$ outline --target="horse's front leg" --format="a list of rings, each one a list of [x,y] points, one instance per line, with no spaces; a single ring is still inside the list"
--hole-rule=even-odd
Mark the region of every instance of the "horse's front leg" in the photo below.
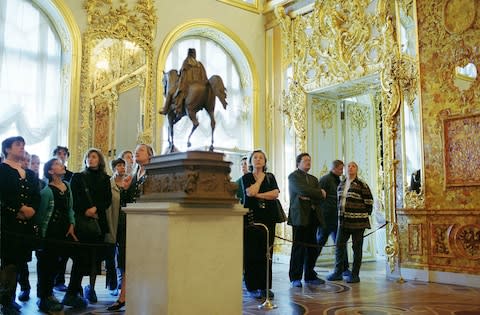
[[[169,148],[168,152],[170,153],[174,152],[174,143],[173,139],[174,133],[174,126],[173,128],[175,121],[174,123],[173,111],[170,111],[168,115],[169,122],[168,131],[168,136]]]
[[[191,148],[191,144],[190,139],[193,133],[197,128],[199,126],[199,122],[196,116],[196,111],[189,109],[188,111],[188,115],[193,125],[192,129],[188,137],[187,146]]]
[[[211,127],[211,145],[209,149],[209,151],[213,152],[214,150],[214,145],[213,147],[214,141],[214,132],[216,124],[216,122],[214,116],[214,112],[212,111],[208,111],[209,117],[210,115]]]

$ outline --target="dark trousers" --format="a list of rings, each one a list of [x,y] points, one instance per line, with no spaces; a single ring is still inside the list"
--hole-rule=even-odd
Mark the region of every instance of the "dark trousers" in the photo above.
[[[317,241],[318,245],[322,247],[322,248],[320,248],[319,247],[317,259],[321,253],[323,246],[327,243],[329,235],[330,236],[331,236],[336,245],[337,233],[337,224],[327,224],[327,225],[323,227],[319,227],[317,231]],[[342,272],[348,270],[349,268],[348,256],[346,247],[345,246],[344,257],[344,266]]]
[[[244,275],[245,285],[248,291],[252,291],[260,289],[266,289],[266,271],[267,267],[266,248],[267,244],[266,239],[266,232],[264,228],[260,226],[249,226],[244,229]],[[275,234],[275,223],[265,224],[269,230],[270,257],[273,255],[273,245]],[[270,259],[269,262],[269,288],[271,288],[272,282],[272,260]]]
[[[21,290],[23,291],[30,290],[31,288],[29,281],[29,275],[28,264],[29,263],[25,262],[17,266],[17,280]]]
[[[317,245],[316,240],[317,223],[305,226],[293,226],[293,244],[291,248],[291,253],[289,273],[290,281],[301,280],[303,274],[305,280],[313,280],[317,278],[317,274],[314,270],[315,265],[318,255],[318,250],[315,246]],[[298,242],[309,244],[313,246],[311,247],[296,243]]]
[[[65,276],[66,268],[69,257],[67,256],[60,256],[62,257],[58,257],[58,259],[55,263],[55,274],[56,272],[54,284],[55,286],[65,284]]]
[[[106,288],[110,290],[114,290],[117,289],[118,285],[117,278],[117,272],[115,260],[116,252],[116,246],[111,246],[106,249],[105,259],[106,279]]]
[[[347,229],[339,227],[337,235],[336,249],[335,254],[335,273],[341,273],[345,265],[345,258],[346,245],[351,235],[352,238],[353,261],[352,270],[352,275],[358,276],[362,260],[363,248],[363,241],[364,229]]]
[[[58,252],[54,250],[50,249],[42,249],[36,251],[37,261],[37,269],[38,281],[37,290],[38,288],[37,296],[40,298],[46,298],[53,295],[54,280],[56,272],[57,263],[59,256]]]

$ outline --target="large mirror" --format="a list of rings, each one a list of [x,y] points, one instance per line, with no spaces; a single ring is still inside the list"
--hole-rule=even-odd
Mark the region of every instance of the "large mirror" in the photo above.
[[[406,196],[413,193],[420,195],[423,191],[422,187],[423,183],[422,176],[422,155],[421,132],[421,118],[419,102],[416,97],[411,104],[405,102],[402,113],[403,141],[404,181],[404,186],[406,189]],[[408,204],[408,198],[405,199],[406,207],[410,207]]]
[[[418,208],[423,207],[424,194],[422,136],[422,125],[420,99],[417,92],[418,88],[418,81],[415,79],[407,80],[409,89],[402,90],[400,109],[402,156],[403,184],[403,208]],[[399,45],[400,58],[403,68],[414,74],[413,78],[417,78],[418,69],[416,58],[417,53],[416,20],[415,1],[396,1],[396,8],[398,36],[397,41]]]
[[[145,75],[145,51],[132,41],[107,38],[94,41],[95,45],[90,54],[89,72],[92,85],[90,102],[92,110],[92,130],[93,134],[92,145],[100,149],[110,158],[114,158],[117,152],[127,149],[132,150],[137,142],[137,136],[144,99]]]
[[[152,74],[152,58],[153,52],[151,46],[153,40],[156,17],[151,1],[138,1],[135,6],[130,7],[125,3],[114,4],[99,0],[86,0],[85,5],[88,18],[88,29],[84,34],[82,64],[82,69],[79,146],[75,155],[82,156],[89,147],[97,147],[103,152],[108,160],[115,158],[121,151],[126,149],[133,150],[136,144],[141,142],[152,143],[153,137]],[[82,161],[77,158],[77,165]]]

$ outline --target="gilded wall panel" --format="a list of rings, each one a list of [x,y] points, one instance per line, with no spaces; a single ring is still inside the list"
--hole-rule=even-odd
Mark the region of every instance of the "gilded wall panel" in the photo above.
[[[101,150],[104,154],[109,151],[110,145],[109,147],[110,141],[109,137],[110,133],[110,126],[111,114],[108,101],[103,101],[96,105],[94,110],[95,122],[93,130],[94,138],[94,143],[97,144],[97,148]]]
[[[480,224],[469,224],[462,226],[456,230],[453,236],[455,246],[459,256],[464,257],[468,259],[480,259]]]
[[[475,210],[453,209],[434,210],[424,209],[414,209],[410,210],[398,210],[397,214],[400,228],[399,230],[401,266],[411,268],[426,268],[439,271],[478,274],[480,270],[479,264],[480,258],[480,218]]]
[[[408,224],[408,252],[409,256],[414,255],[423,255],[422,234],[422,224]]]
[[[454,257],[450,244],[449,240],[449,236],[454,225],[448,224],[430,224],[431,240],[431,248],[430,246],[432,256],[441,257]]]
[[[444,117],[443,122],[444,162],[445,174],[445,187],[470,186],[480,186],[480,138],[477,134],[480,129],[480,114],[471,115],[452,117]]]
[[[480,107],[480,80],[477,76],[470,89],[461,91],[454,84],[453,77],[456,66],[464,66],[470,62],[474,63],[478,70],[480,65],[480,49],[478,45],[480,36],[480,3],[476,1],[439,1],[417,0],[417,6],[421,79],[422,110],[424,133],[425,194],[425,206],[429,209],[480,209],[480,198],[479,187],[463,187],[445,188],[446,177],[444,165],[443,152],[445,147],[442,137],[442,127],[441,112],[448,110],[453,115],[465,115]],[[470,11],[464,7],[460,10],[456,5],[461,2],[469,2]],[[462,162],[463,166],[456,165],[461,169],[470,167],[468,159]],[[476,15],[475,22],[468,22],[475,11]]]

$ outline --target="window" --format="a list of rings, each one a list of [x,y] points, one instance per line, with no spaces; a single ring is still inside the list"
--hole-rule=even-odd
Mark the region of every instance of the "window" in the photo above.
[[[180,70],[189,48],[196,48],[196,59],[203,64],[209,78],[215,74],[221,76],[227,91],[227,100],[228,104],[226,111],[216,98],[215,113],[216,127],[214,133],[214,145],[216,149],[221,151],[238,150],[252,150],[252,106],[248,96],[251,92],[246,91],[242,84],[237,65],[234,59],[223,47],[216,42],[208,38],[197,36],[187,36],[176,41],[169,53],[165,65],[165,72],[174,69]],[[211,140],[211,134],[210,119],[206,111],[202,110],[196,113],[200,124],[191,137],[192,148],[199,149],[209,148]],[[175,146],[181,151],[185,151],[187,147],[187,139],[192,127],[190,119],[186,116],[174,125],[174,134]],[[163,151],[168,147],[168,121],[165,120],[163,132]]]
[[[0,106],[0,136],[2,140],[7,137],[15,135],[22,135],[26,141],[26,149],[31,154],[38,154],[43,162],[51,156],[52,150],[57,144],[65,145],[67,141],[68,107],[63,101],[67,90],[63,85],[62,72],[62,60],[65,58],[62,53],[62,44],[58,35],[50,20],[44,12],[31,1],[23,0],[5,0],[0,2],[0,98],[2,102]]]

